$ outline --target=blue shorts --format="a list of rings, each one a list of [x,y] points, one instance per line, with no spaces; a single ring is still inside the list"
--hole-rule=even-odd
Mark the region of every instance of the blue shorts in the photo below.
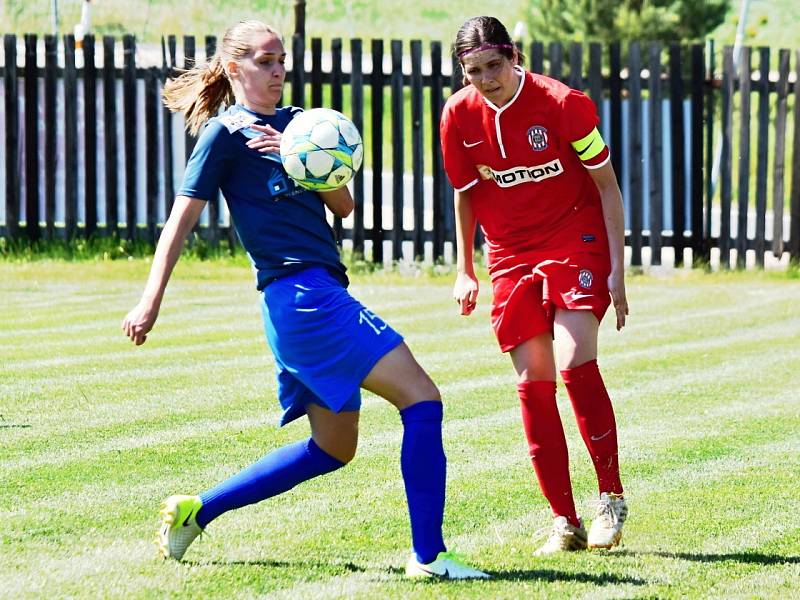
[[[276,361],[279,400],[284,411],[279,423],[283,425],[306,413],[305,405],[312,402],[335,412],[359,410],[361,403],[360,384],[379,360],[403,341],[403,337],[351,296],[338,280],[324,268],[313,267],[274,280],[262,291],[262,311],[267,339]]]

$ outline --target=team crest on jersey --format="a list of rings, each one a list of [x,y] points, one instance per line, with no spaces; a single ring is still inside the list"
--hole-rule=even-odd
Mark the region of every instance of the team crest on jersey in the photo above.
[[[548,146],[548,135],[545,127],[538,125],[534,125],[527,130],[527,138],[533,151],[544,151]]]
[[[587,269],[581,269],[578,275],[578,281],[579,285],[583,288],[591,288],[593,280],[593,276],[591,272]]]

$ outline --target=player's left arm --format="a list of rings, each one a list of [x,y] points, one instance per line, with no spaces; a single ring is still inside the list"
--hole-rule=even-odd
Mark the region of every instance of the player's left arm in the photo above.
[[[334,215],[341,218],[345,218],[350,215],[354,208],[354,201],[348,187],[346,186],[338,189],[322,192],[318,192],[325,205],[329,208]]]
[[[624,277],[624,213],[622,197],[617,181],[616,175],[610,161],[606,161],[601,167],[587,169],[600,194],[603,214],[609,245],[611,264],[611,272],[608,279],[608,285],[616,315],[616,326],[618,331],[624,327],[629,310],[626,295]]]

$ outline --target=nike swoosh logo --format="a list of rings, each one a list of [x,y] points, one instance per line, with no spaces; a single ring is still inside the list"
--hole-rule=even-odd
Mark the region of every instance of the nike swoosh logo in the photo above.
[[[598,441],[604,438],[610,434],[612,430],[608,431],[602,435],[598,436],[590,436],[591,441]]]
[[[476,146],[484,142],[481,140],[473,143],[467,143],[466,141],[462,141],[464,147],[469,148]]]
[[[431,575],[438,577],[445,578],[449,578],[449,571],[446,567],[444,573],[439,573],[433,570],[427,568],[423,565],[420,565],[420,569],[425,572]]]
[[[189,524],[189,522],[192,517],[194,513],[190,511],[190,512],[185,519],[182,525],[184,526],[182,527],[187,527]]]
[[[579,156],[585,153],[591,147],[592,143],[589,143],[584,149],[580,150],[576,150],[576,151]]]
[[[574,293],[574,291],[571,295],[572,300],[577,300],[585,298],[589,298],[593,296],[592,294]]]

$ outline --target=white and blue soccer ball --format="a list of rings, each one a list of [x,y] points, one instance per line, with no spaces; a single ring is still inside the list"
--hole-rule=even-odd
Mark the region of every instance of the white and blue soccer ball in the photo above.
[[[349,118],[337,111],[326,108],[315,108],[300,113],[289,123],[283,133],[280,148],[281,160],[288,175],[301,187],[315,191],[326,191],[338,189],[346,185],[361,166],[363,158],[363,143],[359,131]]]

